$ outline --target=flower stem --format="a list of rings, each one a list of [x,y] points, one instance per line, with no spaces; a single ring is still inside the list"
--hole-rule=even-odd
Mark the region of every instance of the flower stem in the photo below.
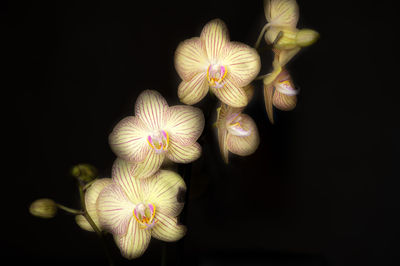
[[[88,213],[86,207],[84,193],[84,186],[83,182],[79,181],[79,185],[78,183],[80,198],[84,216],[95,232],[96,232],[100,239],[110,266],[113,266],[114,264],[106,244],[101,231],[94,222]]]
[[[56,205],[58,208],[70,213],[75,214],[82,214],[84,213],[80,210],[78,210],[70,208],[58,203],[56,203]]]
[[[265,32],[270,26],[270,25],[268,22],[262,29],[254,46],[255,49],[257,49]]]

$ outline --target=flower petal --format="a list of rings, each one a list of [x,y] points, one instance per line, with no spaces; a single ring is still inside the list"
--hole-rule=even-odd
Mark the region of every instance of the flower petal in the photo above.
[[[155,225],[152,231],[152,236],[160,240],[168,242],[178,241],[180,239],[185,235],[187,230],[185,225],[179,225],[177,222],[177,218],[175,217],[171,217],[167,216],[162,213],[158,213],[156,214],[156,218],[158,221],[156,225]]]
[[[136,162],[140,162],[144,160],[147,154],[150,150],[149,146],[146,139],[149,130],[143,122],[138,118],[133,116],[129,116],[121,120],[114,128],[112,132],[109,137],[109,142],[110,146],[113,151],[117,156],[129,161]]]
[[[125,234],[128,228],[129,223],[133,218],[133,212],[135,205],[130,201],[122,188],[117,184],[113,182],[108,186],[101,192],[97,201],[97,209],[100,223],[101,227],[115,234],[120,235]]]
[[[166,112],[168,108],[168,105],[166,101],[159,92],[152,90],[144,90],[138,97],[136,101],[135,108],[135,113],[138,118],[142,120],[147,127],[154,130],[158,130],[164,127]]]
[[[114,183],[121,187],[124,193],[129,200],[135,204],[140,203],[142,198],[142,195],[140,189],[140,185],[139,180],[135,178],[137,166],[137,164],[130,163],[118,157],[114,162],[112,168],[112,179]]]
[[[248,85],[256,77],[260,70],[261,65],[260,58],[256,50],[245,44],[237,42],[231,42],[225,46],[222,64],[227,66],[228,70],[229,78],[232,79],[237,86],[242,87]]]
[[[222,128],[218,128],[218,138],[220,151],[222,156],[225,163],[228,163],[228,154],[227,139],[227,135],[228,131],[227,131],[226,127]]]
[[[299,9],[296,0],[264,0],[264,9],[266,18],[269,23],[273,25],[296,27],[299,17]]]
[[[134,174],[134,176],[138,178],[146,178],[152,175],[158,171],[162,164],[164,160],[165,156],[165,154],[161,153],[158,154],[153,151],[151,151],[143,162],[141,163],[136,164],[134,170],[133,168]]]
[[[187,146],[193,144],[199,137],[201,135],[204,128],[204,117],[203,112],[198,108],[189,106],[178,105],[169,108],[167,122],[165,130],[168,132],[171,142],[177,142],[183,146]]]
[[[85,197],[85,203],[87,211],[89,215],[97,227],[101,227],[99,221],[99,219],[97,213],[96,203],[99,195],[102,190],[112,182],[112,178],[101,178],[103,179],[98,179],[86,190]],[[88,231],[94,231],[93,229],[86,219],[83,215],[78,215],[75,217],[76,221],[81,228]]]
[[[176,217],[180,213],[182,209],[184,204],[183,199],[184,194],[186,191],[186,185],[183,179],[176,173],[172,171],[166,170],[160,170],[157,174],[153,176],[146,179],[141,179],[141,188],[145,196],[144,201],[155,204],[156,208],[156,216],[160,211],[164,214],[169,216]]]
[[[274,124],[273,109],[272,99],[274,91],[273,85],[271,84],[268,85],[264,84],[264,96],[265,106],[267,113],[269,119],[272,124]]]
[[[180,43],[176,50],[174,60],[176,69],[179,75],[184,81],[188,81],[192,79],[195,75],[201,72],[206,72],[209,64],[205,48],[201,41],[199,37],[195,37],[184,41]]]
[[[237,86],[228,78],[225,83],[223,87],[219,88],[212,88],[213,93],[224,103],[230,106],[235,107],[243,107],[247,105],[248,101],[247,95],[246,94],[243,89]]]
[[[297,47],[289,50],[283,50],[279,51],[279,53],[277,59],[280,66],[283,67],[301,50],[301,47]]]
[[[222,50],[229,41],[229,35],[228,30],[225,23],[220,19],[214,19],[206,24],[203,29],[200,36],[201,41],[205,44],[205,48],[209,59],[212,62],[217,62],[220,57]]]
[[[167,157],[172,161],[176,163],[188,163],[192,162],[200,157],[201,153],[201,147],[197,142],[192,145],[187,146],[183,146],[178,143],[173,143],[171,142],[168,150]]]
[[[192,105],[197,103],[205,97],[208,92],[209,86],[209,84],[206,77],[206,72],[202,72],[197,74],[189,81],[182,81],[179,86],[178,89],[178,96],[181,102],[186,103],[184,104]]]
[[[122,256],[128,259],[133,259],[139,257],[144,253],[148,246],[151,238],[151,231],[147,230],[141,229],[138,223],[133,219],[132,219],[129,224],[126,234],[122,236],[114,235],[114,239],[121,252]]]
[[[242,119],[241,122],[242,127],[247,130],[251,130],[251,134],[248,136],[235,136],[229,133],[227,139],[227,144],[229,151],[235,154],[242,156],[246,156],[252,154],[257,148],[259,144],[259,136],[257,127],[255,123],[251,117],[245,114],[241,114]]]

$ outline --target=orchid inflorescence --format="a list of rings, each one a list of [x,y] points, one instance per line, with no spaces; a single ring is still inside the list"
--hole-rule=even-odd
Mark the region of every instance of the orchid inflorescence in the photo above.
[[[229,152],[241,156],[246,156],[254,153],[260,141],[257,127],[252,117],[242,112],[253,97],[255,86],[252,82],[262,78],[266,111],[270,122],[274,123],[273,108],[288,111],[295,107],[298,93],[286,67],[287,63],[298,53],[300,49],[313,43],[319,35],[314,30],[296,28],[299,15],[298,7],[295,0],[265,0],[264,7],[267,23],[262,30],[254,48],[242,43],[230,41],[227,25],[220,19],[213,19],[205,25],[199,36],[181,42],[176,50],[174,59],[176,71],[182,80],[178,87],[179,100],[186,105],[169,106],[160,93],[154,90],[145,90],[137,98],[133,114],[121,120],[114,128],[109,137],[110,147],[117,157],[112,168],[111,178],[97,178],[96,168],[83,164],[75,166],[71,173],[78,178],[83,210],[75,210],[56,203],[50,199],[41,199],[34,202],[30,208],[31,214],[44,218],[52,218],[58,208],[75,214],[77,224],[84,230],[97,232],[101,236],[102,232],[110,232],[124,257],[131,259],[141,256],[146,249],[152,237],[165,241],[177,241],[185,235],[186,227],[178,222],[178,217],[184,205],[181,195],[186,191],[186,185],[182,177],[172,170],[161,170],[166,161],[186,164],[197,160],[201,154],[201,146],[197,141],[203,132],[205,120],[202,110],[192,106],[202,100],[209,90],[219,99],[220,103],[217,109],[216,127],[220,151],[224,162],[228,163]],[[271,73],[257,77],[261,67],[261,60],[257,50],[263,36],[274,53],[273,68]]]

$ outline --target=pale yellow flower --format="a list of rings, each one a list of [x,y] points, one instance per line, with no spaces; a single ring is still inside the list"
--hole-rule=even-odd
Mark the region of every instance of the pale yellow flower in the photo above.
[[[99,219],[97,214],[96,205],[97,200],[100,193],[104,188],[112,182],[111,178],[102,178],[94,181],[90,186],[85,192],[85,203],[86,209],[90,217],[99,229],[101,230],[101,225],[100,227]],[[83,229],[89,231],[94,231],[92,227],[83,215],[76,215],[75,219],[78,225]]]
[[[297,24],[299,17],[299,9],[296,0],[264,0],[264,9],[266,18],[268,22],[264,27],[263,31],[267,30],[265,34],[265,41],[269,44],[273,44],[273,48],[281,51],[279,61],[280,65],[283,67],[299,52],[301,48],[313,44],[318,39],[319,35],[316,31],[309,29],[297,29]],[[257,42],[258,45],[260,39]]]
[[[228,30],[224,22],[219,19],[215,19],[206,24],[201,33],[200,37],[196,37],[186,40],[179,45],[175,53],[175,67],[182,80],[178,88],[178,96],[183,103],[191,105],[196,103],[203,99],[207,93],[209,89],[223,102],[228,105],[235,107],[242,107],[247,105],[248,101],[245,93],[242,88],[250,83],[257,75],[260,69],[260,59],[255,49],[238,42],[231,42],[229,37]]]
[[[259,144],[259,136],[257,126],[251,117],[242,113],[244,108],[235,108],[222,103],[221,105],[217,110],[217,118],[216,125],[218,133],[218,140],[221,154],[225,163],[228,163],[229,151],[237,155],[244,156],[248,156],[255,152]],[[244,90],[250,100],[253,94],[253,89],[250,85],[244,88]]]
[[[267,76],[263,81],[264,89],[264,95],[265,105],[268,117],[271,123],[274,123],[273,112],[273,106],[283,111],[289,111],[295,108],[297,102],[297,98],[298,90],[295,89],[293,82],[290,75],[287,70],[282,68],[279,66],[275,66],[274,71]]]
[[[135,105],[135,116],[129,116],[120,121],[114,128],[109,137],[109,144],[116,155],[121,158],[136,164],[131,168],[135,168],[135,173],[139,178],[143,178],[153,175],[160,167],[165,157],[176,163],[188,163],[197,159],[201,154],[201,147],[196,141],[203,131],[204,125],[204,117],[202,112],[199,108],[181,105],[169,107],[165,99],[156,91],[146,90],[139,95]]]
[[[123,256],[129,259],[137,258],[142,255],[147,248],[151,238],[154,237],[163,241],[177,241],[185,235],[186,231],[186,227],[178,223],[177,217],[180,213],[184,204],[182,200],[182,196],[186,190],[186,186],[182,178],[177,174],[171,171],[165,170],[161,170],[155,175],[145,179],[137,179],[131,169],[131,165],[127,162],[119,158],[115,161],[112,171],[112,182],[102,190],[98,197],[97,204],[97,211],[100,224],[103,229],[112,233],[115,241]]]

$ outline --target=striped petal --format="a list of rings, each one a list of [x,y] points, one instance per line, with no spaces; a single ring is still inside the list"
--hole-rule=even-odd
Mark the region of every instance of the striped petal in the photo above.
[[[211,62],[217,62],[221,55],[222,50],[229,41],[229,34],[226,25],[222,20],[218,19],[214,19],[205,25],[201,33],[200,38],[203,43],[204,43],[208,58]]]
[[[168,158],[172,161],[176,163],[188,163],[192,162],[200,157],[201,153],[201,147],[197,142],[192,145],[188,146],[183,146],[177,143],[172,143],[171,141],[170,146],[167,155]]]
[[[153,151],[151,151],[143,162],[141,163],[136,164],[136,165],[133,171],[134,171],[134,176],[138,178],[146,178],[152,175],[158,171],[162,164],[164,160],[165,156],[166,155],[162,153],[158,154]]]
[[[181,102],[186,103],[184,104],[192,105],[197,103],[205,97],[208,92],[209,84],[206,77],[206,72],[207,71],[196,74],[190,81],[182,81],[178,87],[178,96]]]
[[[166,170],[160,170],[157,174],[153,176],[146,179],[141,180],[141,188],[145,196],[144,198],[144,202],[150,202],[156,205],[156,214],[161,212],[169,216],[176,217],[180,213],[182,209],[184,204],[183,199],[184,194],[186,191],[186,185],[183,179],[176,173],[172,171]]]
[[[151,129],[156,130],[163,128],[165,121],[166,112],[168,108],[168,104],[161,94],[156,91],[152,90],[146,90],[141,93],[137,99],[135,106],[135,114],[147,127]]]
[[[180,105],[168,108],[168,113],[167,124],[165,129],[169,134],[171,142],[176,142],[184,146],[191,145],[196,142],[200,135],[201,135],[204,128],[204,117],[203,113],[201,109],[189,106],[184,106]]]
[[[111,178],[101,178],[103,179],[98,179],[86,190],[85,197],[85,203],[87,211],[89,215],[97,227],[101,227],[99,223],[99,219],[97,213],[96,203],[99,195],[102,190],[112,182]],[[83,215],[77,215],[76,217],[76,221],[81,228],[88,231],[94,231],[93,229],[86,219]]]
[[[142,198],[142,195],[140,189],[140,185],[139,180],[135,178],[137,164],[133,164],[126,161],[118,157],[114,162],[112,168],[112,178],[115,184],[121,187],[128,199],[135,204],[140,203]]]
[[[218,139],[220,151],[222,156],[225,163],[228,163],[228,155],[227,138],[227,134],[228,132],[226,128],[225,127],[223,128],[218,128]]]
[[[132,219],[129,224],[126,234],[122,236],[114,235],[114,239],[121,252],[122,256],[128,259],[132,259],[140,257],[144,253],[148,246],[151,238],[151,230],[145,230],[141,229],[138,223],[133,219]]]
[[[134,162],[139,162],[143,161],[150,150],[150,148],[146,140],[149,130],[143,122],[138,118],[133,116],[129,116],[121,120],[114,128],[112,132],[109,137],[109,142],[110,146],[113,151],[117,156],[129,161]]]
[[[195,75],[201,72],[206,72],[209,64],[206,52],[204,46],[198,37],[196,37],[184,41],[180,43],[175,53],[174,61],[175,63],[175,67],[178,73],[182,80],[186,81],[190,81]]]
[[[285,111],[289,111],[294,109],[297,103],[297,96],[295,95],[287,95],[276,90],[273,96],[273,102],[274,106],[280,110]]]
[[[100,224],[102,228],[109,231],[113,234],[121,235],[126,233],[128,229],[129,222],[133,219],[133,212],[135,205],[129,200],[124,191],[118,184],[113,183],[108,186],[101,192],[97,201],[97,208]]]
[[[247,130],[251,130],[251,134],[248,136],[236,136],[229,133],[227,139],[227,144],[229,151],[235,154],[242,156],[246,156],[252,154],[257,148],[259,144],[259,136],[257,127],[255,123],[251,117],[245,114],[241,114],[242,119],[241,122],[242,127]]]
[[[298,21],[299,17],[299,9],[296,0],[264,0],[264,9],[266,18],[269,23],[273,25],[277,25],[295,27]]]
[[[274,88],[272,84],[266,85],[264,83],[264,96],[265,106],[267,113],[269,119],[272,124],[274,124],[273,109],[272,99],[274,91]]]
[[[232,79],[237,86],[242,87],[248,85],[256,77],[260,70],[261,65],[260,58],[256,50],[245,44],[237,42],[231,42],[225,46],[223,55],[222,64],[227,66],[230,79]]]
[[[158,213],[157,215],[156,213],[156,218],[158,221],[156,225],[153,229],[152,232],[152,236],[160,240],[168,242],[172,242],[177,241],[183,237],[186,233],[187,230],[185,225],[179,225],[177,222],[177,218],[175,217],[171,217],[167,216],[162,213]]]
[[[225,83],[223,87],[219,88],[212,88],[213,93],[224,103],[230,106],[235,107],[243,107],[247,105],[248,101],[247,95],[246,94],[243,89],[237,86],[228,78]]]

